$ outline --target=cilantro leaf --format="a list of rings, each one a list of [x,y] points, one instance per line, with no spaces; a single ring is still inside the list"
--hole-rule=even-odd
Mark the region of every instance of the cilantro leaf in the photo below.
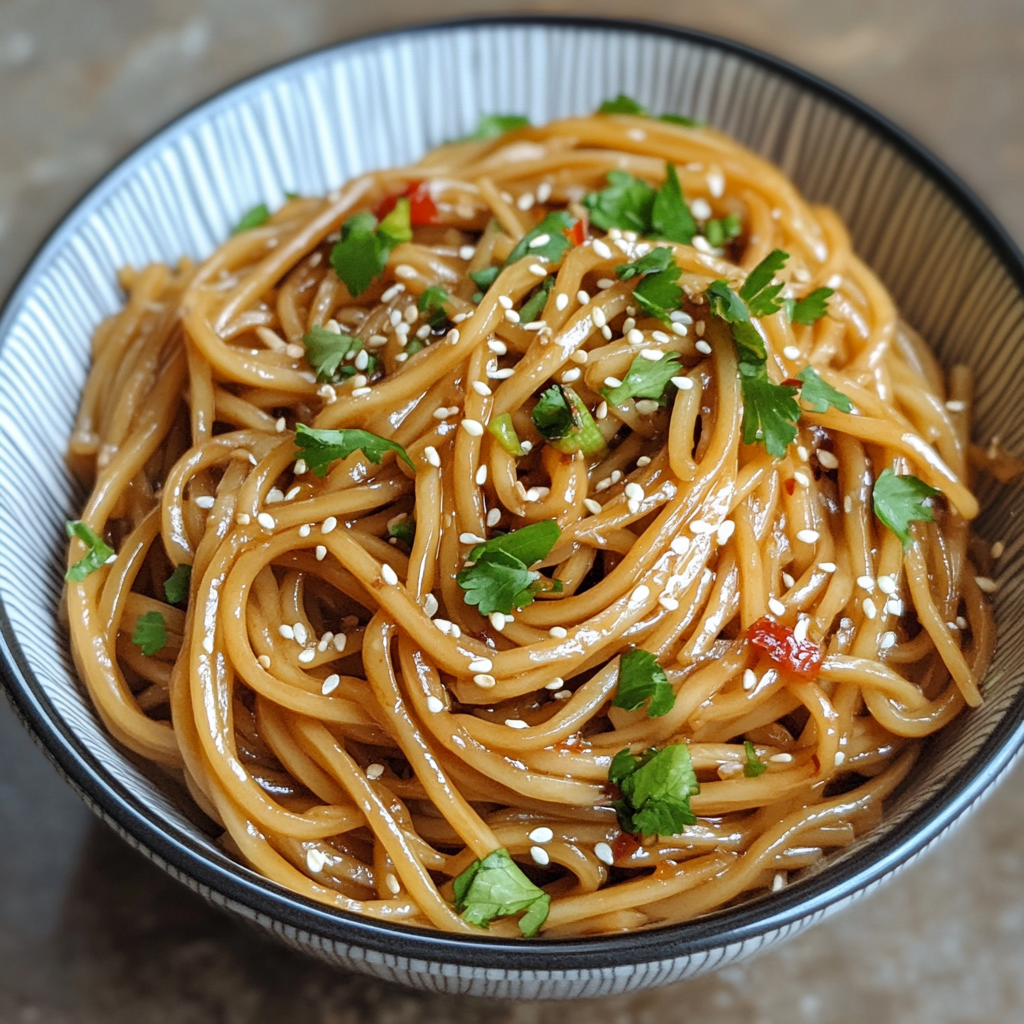
[[[613,803],[618,815],[620,827],[627,833],[646,835],[674,835],[680,833],[684,825],[694,825],[697,820],[690,807],[690,797],[700,792],[686,743],[679,743],[656,750],[650,750],[634,758],[626,748],[613,759],[608,779],[619,786],[623,797]]]
[[[585,195],[581,203],[589,211],[591,223],[606,231],[615,228],[645,233],[649,230],[652,211],[657,194],[653,187],[643,180],[635,178],[626,171],[612,170],[605,175],[609,185],[603,190]]]
[[[265,203],[260,203],[245,213],[234,228],[230,234],[235,235],[262,225],[270,218],[270,211]]]
[[[681,370],[681,363],[678,353],[665,353],[657,363],[640,355],[634,358],[624,379],[617,388],[601,388],[601,393],[610,405],[621,405],[630,399],[645,398],[661,401],[666,387],[673,376],[677,376]]]
[[[446,307],[450,300],[448,292],[441,286],[435,285],[427,288],[420,296],[417,302],[417,309],[425,315],[425,319],[430,326],[435,328],[446,322],[448,318]]]
[[[789,257],[784,251],[776,249],[771,252],[756,266],[751,270],[739,291],[739,297],[744,300],[751,316],[767,316],[777,311],[783,305],[777,297],[784,286],[782,283],[771,285],[776,272],[784,266]]]
[[[769,454],[777,458],[783,457],[787,447],[797,436],[796,423],[799,419],[801,410],[794,397],[798,390],[788,386],[775,384],[769,379],[763,365],[758,367],[742,361],[739,365],[742,398],[744,404],[743,439],[745,444],[752,444],[759,440],[763,441]]]
[[[332,248],[330,262],[337,275],[345,284],[352,296],[359,296],[368,289],[373,280],[383,272],[392,249],[400,243],[411,239],[410,200],[404,196],[379,224],[373,214],[366,212],[358,213],[344,223],[341,238]]]
[[[897,475],[887,468],[877,477],[873,490],[873,506],[876,517],[900,538],[905,550],[914,542],[909,528],[912,522],[934,522],[933,509],[924,501],[939,494],[939,490],[912,475]]]
[[[742,233],[742,221],[738,213],[732,213],[721,219],[711,219],[706,222],[704,230],[705,237],[710,245],[717,248],[723,246],[725,242],[729,241],[738,236]]]
[[[747,777],[757,777],[767,771],[767,765],[758,758],[754,744],[750,740],[745,740],[744,745],[746,758],[746,762],[744,766],[744,775]]]
[[[483,292],[489,289],[499,275],[501,268],[496,266],[492,266],[468,273],[470,277]]]
[[[633,296],[639,306],[649,314],[670,324],[669,313],[681,307],[683,291],[677,282],[682,270],[673,260],[665,270],[645,275],[643,279],[634,289]]]
[[[65,522],[68,538],[77,538],[87,545],[87,553],[65,573],[65,579],[72,582],[81,582],[87,576],[113,559],[115,553],[103,540],[102,538],[83,522],[78,520]]]
[[[509,266],[524,257],[541,258],[553,263],[558,263],[572,244],[563,232],[577,223],[575,219],[564,211],[556,211],[546,215],[538,225],[522,237],[507,258],[504,266]]]
[[[822,287],[812,292],[804,298],[793,302],[790,311],[791,322],[808,325],[827,315],[827,301],[834,293],[834,289]]]
[[[407,544],[411,547],[415,538],[415,530],[416,526],[415,519],[410,515],[405,515],[388,523],[387,528],[389,537],[397,539]]]
[[[697,230],[695,221],[684,199],[676,168],[672,163],[666,163],[666,179],[656,196],[651,211],[651,236],[687,244],[691,242]]]
[[[705,122],[680,115],[669,113],[663,113],[657,119],[664,122],[692,128],[705,126]]]
[[[386,451],[393,451],[415,470],[415,465],[403,447],[397,443],[361,429],[323,430],[309,428],[300,423],[296,425],[296,457],[301,456],[317,477],[325,476],[331,464],[337,460],[346,458],[359,449],[370,462],[380,464]]]
[[[469,554],[469,560],[478,562],[484,557],[498,551],[516,558],[528,567],[546,558],[561,536],[561,530],[555,520],[543,520],[506,534],[502,534],[474,547]]]
[[[826,411],[830,405],[845,413],[850,413],[853,405],[847,396],[833,388],[819,376],[813,368],[808,366],[797,375],[802,384],[800,397],[802,401],[808,405],[812,411],[821,413]]]
[[[465,136],[459,141],[486,141],[500,136],[508,132],[530,125],[529,118],[523,115],[505,114],[491,114],[489,115],[481,115],[476,130],[472,133]]]
[[[542,394],[531,413],[531,418],[541,436],[549,440],[563,438],[577,425],[576,418],[561,386],[556,384]]]
[[[522,560],[499,550],[489,553],[458,573],[455,580],[464,591],[464,601],[467,605],[476,606],[481,614],[486,616],[496,611],[508,614],[515,608],[525,607],[533,602],[533,592],[530,588],[542,578],[539,572],[529,570]]]
[[[187,601],[189,594],[191,571],[191,565],[184,562],[176,566],[172,574],[164,583],[164,591],[167,601],[172,604],[180,604]]]
[[[635,262],[616,266],[616,274],[622,280],[629,280],[636,276],[662,271],[668,268],[673,262],[673,252],[669,247],[660,246],[653,249]]]
[[[339,374],[339,367],[343,360],[352,356],[362,347],[362,340],[350,334],[333,332],[321,326],[315,325],[302,339],[302,343],[305,348],[307,360],[315,371],[317,382],[332,382],[338,380],[340,376],[352,376],[355,372],[354,367],[346,367]]]
[[[725,280],[717,280],[709,284],[706,291],[709,301],[709,309],[712,315],[716,316],[731,324],[749,321],[749,313],[744,302],[731,288]]]
[[[521,307],[519,313],[521,323],[529,323],[537,319],[543,310],[554,283],[554,277],[549,274]]]
[[[156,611],[150,611],[138,617],[131,639],[133,644],[141,648],[142,654],[148,657],[155,654],[166,646],[167,638],[165,622],[162,614]]]
[[[620,659],[618,685],[612,705],[633,712],[649,700],[647,714],[649,718],[661,717],[669,712],[675,704],[675,692],[661,666],[650,652],[638,648],[625,653]]]
[[[519,927],[523,936],[528,938],[534,936],[546,920],[550,905],[550,896],[540,888],[532,883],[513,860],[507,850],[502,848],[471,864],[467,869],[454,879],[455,907],[467,922],[486,928],[491,920],[526,912],[519,920]]]
[[[598,114],[627,114],[641,116],[649,116],[648,110],[632,98],[620,93],[613,99],[603,101],[597,111]]]

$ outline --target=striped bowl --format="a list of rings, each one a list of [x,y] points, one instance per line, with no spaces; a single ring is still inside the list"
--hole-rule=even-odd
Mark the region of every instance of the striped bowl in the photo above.
[[[432,146],[470,131],[482,112],[524,112],[536,123],[589,110],[621,90],[652,108],[703,118],[782,166],[809,198],[835,206],[852,231],[855,246],[890,289],[909,321],[933,344],[942,362],[967,361],[978,375],[977,437],[998,434],[1013,452],[1024,449],[1024,262],[1001,228],[953,176],[917,144],[862,104],[802,72],[736,44],[673,28],[627,22],[529,17],[431,25],[341,44],[285,64],[238,85],[177,120],[121,163],[73,209],[32,262],[0,318],[0,649],[5,687],[23,721],[74,788],[98,814],[161,867],[204,896],[323,960],[425,989],[508,997],[578,997],[633,990],[689,977],[741,959],[818,921],[876,887],[938,840],[1002,776],[1024,739],[1021,660],[1024,649],[1023,544],[1012,539],[1001,563],[1003,583],[995,602],[1001,640],[980,709],[964,715],[932,742],[911,783],[892,801],[881,827],[781,891],[676,927],[579,941],[517,942],[451,936],[347,916],[289,893],[234,862],[106,735],[76,680],[58,610],[65,545],[63,523],[84,500],[62,459],[88,366],[90,333],[122,301],[114,273],[122,265],[209,255],[245,210],[260,202],[278,206],[287,191],[319,195],[369,168],[410,163]],[[984,493],[980,535],[995,540],[1022,505],[1020,484]]]

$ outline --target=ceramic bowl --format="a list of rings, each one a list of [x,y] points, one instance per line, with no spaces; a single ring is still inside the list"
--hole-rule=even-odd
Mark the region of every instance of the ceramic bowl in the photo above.
[[[104,732],[75,677],[58,611],[65,546],[63,524],[84,500],[62,459],[89,363],[89,338],[99,320],[119,308],[118,267],[209,255],[245,210],[262,201],[276,207],[288,191],[319,195],[369,168],[410,163],[434,145],[469,132],[483,112],[523,112],[536,123],[595,109],[602,100],[624,91],[651,108],[706,120],[782,166],[810,200],[832,204],[848,223],[856,248],[886,283],[908,320],[930,341],[942,363],[968,362],[977,372],[977,438],[999,435],[1011,452],[1024,449],[1024,265],[1020,254],[990,215],[941,164],[881,116],[816,78],[737,44],[674,28],[618,21],[525,17],[430,25],[343,43],[274,68],[220,94],[162,130],[116,167],[72,210],[29,266],[0,319],[0,637],[5,687],[26,725],[81,797],[132,844],[195,891],[305,951],[331,963],[425,989],[513,997],[578,997],[623,992],[694,976],[750,955],[832,914],[910,863],[960,819],[1005,771],[1024,740],[1021,660],[1024,648],[1023,544],[1005,525],[1022,512],[1022,484],[982,492],[981,537],[1008,541],[995,603],[1001,639],[981,708],[962,716],[930,744],[911,781],[891,800],[882,826],[778,892],[688,923],[639,933],[571,941],[508,941],[447,935],[348,916],[295,896],[233,861]]]

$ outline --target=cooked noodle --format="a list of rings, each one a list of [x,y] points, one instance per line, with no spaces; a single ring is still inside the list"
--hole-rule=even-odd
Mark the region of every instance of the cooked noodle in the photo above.
[[[829,209],[808,204],[778,169],[716,132],[637,117],[598,115],[439,148],[414,167],[367,173],[324,199],[292,198],[264,223],[233,235],[204,263],[123,271],[126,308],[101,325],[68,457],[93,490],[81,518],[117,552],[108,565],[66,588],[72,647],[80,674],[107,729],[124,746],[182,779],[234,855],[286,889],[346,912],[469,934],[484,934],[454,908],[453,878],[502,847],[552,899],[541,937],[599,934],[681,921],[774,887],[878,823],[884,801],[912,771],[921,740],[978,702],[995,627],[972,562],[969,428],[972,380],[961,367],[949,385]],[[737,352],[725,320],[711,315],[704,292],[717,279],[736,287],[775,248],[790,255],[776,279],[795,300],[830,286],[829,315],[801,325],[782,312],[756,319],[775,384],[811,365],[854,409],[801,410],[797,437],[777,459],[760,443],[745,444]],[[672,162],[698,222],[737,216],[743,230],[716,249],[595,228],[556,264],[523,257],[482,290],[468,274],[502,264],[521,237],[553,210],[586,221],[585,195],[605,189],[608,171],[621,170],[660,187]],[[674,835],[626,837],[612,808],[611,758],[686,742],[701,791],[690,799],[697,822]],[[552,519],[562,531],[539,571],[562,584],[523,607],[483,617],[456,578],[479,540]],[[405,192],[428,196],[435,212],[390,252],[384,272],[354,299],[329,262],[337,234],[350,217]],[[591,415],[603,442],[589,456],[545,443],[530,417],[537,399],[555,383],[569,384]],[[318,477],[297,458],[295,427],[366,430],[401,445],[416,469],[389,453],[378,464],[358,449]],[[873,514],[872,483],[886,467],[938,489],[932,522],[916,521],[908,548]],[[671,324],[647,315],[616,271],[658,245],[671,249],[685,296]],[[676,697],[665,715],[613,707],[621,655],[636,647],[655,654]],[[682,362],[668,402],[609,404],[600,392],[624,378],[641,350]],[[822,646],[817,677],[798,675],[751,641],[751,627],[767,618]],[[317,326],[363,341],[347,378],[317,382],[302,340]],[[167,642],[149,656],[134,638],[141,617],[161,615]],[[506,412],[530,451],[516,458],[487,427]],[[178,565],[192,566],[188,604],[168,601],[164,584]],[[533,323],[515,317],[545,275],[554,283]],[[416,302],[431,285],[446,290],[437,328]],[[491,921],[490,935],[519,935],[513,914]],[[766,770],[747,776],[752,749]],[[69,566],[86,550],[73,540]]]

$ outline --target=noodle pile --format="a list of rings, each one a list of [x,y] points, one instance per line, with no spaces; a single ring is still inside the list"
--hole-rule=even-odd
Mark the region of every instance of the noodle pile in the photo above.
[[[73,656],[96,709],[115,740],[184,782],[233,855],[292,892],[346,912],[473,935],[571,937],[678,922],[771,889],[876,825],[886,799],[912,771],[921,741],[978,702],[995,635],[968,525],[978,508],[969,488],[970,374],[957,367],[947,383],[829,209],[807,204],[779,170],[714,130],[633,112],[572,119],[442,146],[414,167],[368,173],[323,199],[291,197],[273,216],[258,212],[205,262],[123,271],[127,305],[99,328],[68,459],[92,490],[70,547],[67,599]],[[874,487],[884,473],[918,489],[903,526],[883,523]],[[790,419],[754,422],[748,389],[759,383]],[[515,599],[487,591],[504,571]],[[635,385],[662,369],[660,384]]]

